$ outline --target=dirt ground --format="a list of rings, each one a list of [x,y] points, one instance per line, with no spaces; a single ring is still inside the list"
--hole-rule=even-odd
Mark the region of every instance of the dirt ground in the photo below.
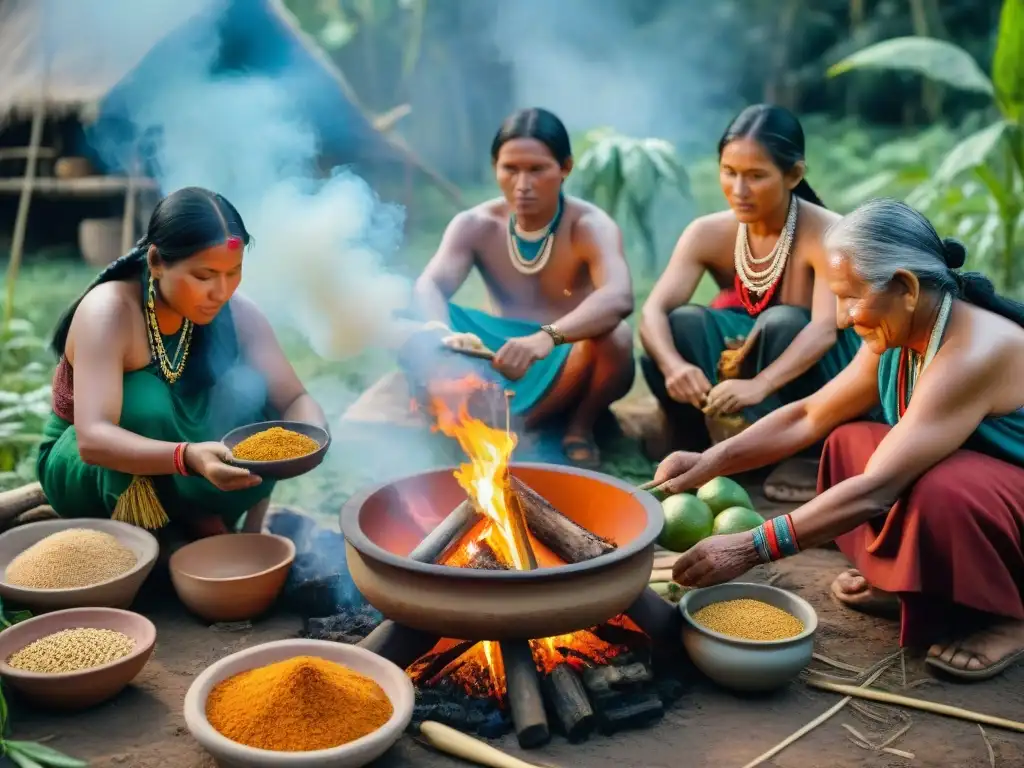
[[[206,625],[185,612],[161,578],[152,579],[136,607],[154,619],[159,632],[155,655],[134,683],[115,699],[90,711],[61,716],[29,709],[12,697],[13,738],[26,739],[51,738],[50,745],[106,768],[211,768],[215,766],[186,731],[182,714],[183,697],[194,676],[215,660],[249,646],[298,635],[300,619],[281,611],[242,631],[223,631]],[[839,695],[810,689],[800,680],[774,695],[747,698],[723,691],[704,679],[690,681],[687,692],[656,727],[606,737],[595,735],[583,745],[571,746],[556,736],[549,746],[523,755],[510,736],[497,746],[547,766],[598,768],[740,768],[840,701]],[[763,765],[775,768],[884,768],[900,766],[1007,767],[1024,765],[1024,735],[987,727],[983,734],[977,725],[929,714],[871,705],[867,715],[850,706]],[[828,597],[828,585],[846,561],[836,550],[812,550],[780,563],[755,569],[745,580],[768,580],[812,602],[819,616],[816,653],[865,669],[897,649],[897,624],[846,611]],[[937,681],[924,668],[919,656],[908,653],[905,668],[906,694],[1024,722],[1024,664],[1012,668],[997,680],[971,685]],[[455,768],[465,763],[435,754],[406,736],[375,767]],[[842,724],[848,724],[877,744],[909,723],[911,728],[890,746],[914,754],[912,759],[858,747]],[[878,683],[897,692],[905,685],[899,661]],[[815,660],[811,667],[836,675],[848,674]],[[769,515],[780,507],[758,500],[758,508]],[[995,760],[990,760],[986,737]]]

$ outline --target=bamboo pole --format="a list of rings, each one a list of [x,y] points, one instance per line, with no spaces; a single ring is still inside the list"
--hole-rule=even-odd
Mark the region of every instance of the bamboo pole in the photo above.
[[[1024,723],[980,713],[950,705],[938,703],[865,687],[863,688],[810,677],[807,681],[808,686],[822,690],[843,694],[845,696],[865,699],[895,706],[903,707],[992,726],[1024,733]]]
[[[13,315],[15,292],[15,286],[23,256],[29,210],[36,176],[38,156],[46,114],[46,88],[44,80],[44,87],[34,108],[30,136],[30,143],[15,222],[10,258],[6,279],[6,301],[4,315],[4,329],[8,326]]]

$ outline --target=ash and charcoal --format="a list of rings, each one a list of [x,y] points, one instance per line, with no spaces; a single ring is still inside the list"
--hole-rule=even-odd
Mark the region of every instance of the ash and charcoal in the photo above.
[[[543,688],[552,731],[575,743],[585,741],[595,730],[605,736],[655,724],[681,697],[684,691],[683,683],[674,676],[655,676],[646,654],[627,652],[613,659],[606,665],[585,667],[581,673],[576,673],[592,712],[586,717],[568,723],[560,716],[550,682],[553,676],[545,676]],[[413,721],[434,720],[482,738],[497,739],[514,730],[514,725],[507,710],[499,707],[496,699],[471,695],[460,685],[446,678],[433,685],[417,687]]]
[[[304,619],[304,635],[308,638],[350,644],[357,644],[373,631],[382,621],[380,613],[368,605],[359,607],[344,609],[332,615],[323,617],[308,617]]]

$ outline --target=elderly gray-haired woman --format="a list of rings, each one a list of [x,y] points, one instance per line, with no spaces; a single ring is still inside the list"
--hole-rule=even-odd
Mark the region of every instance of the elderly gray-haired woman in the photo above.
[[[820,391],[771,414],[737,436],[700,454],[676,453],[664,459],[655,478],[661,492],[677,492],[700,485],[712,477],[746,471],[790,456],[827,436],[819,478],[819,494],[814,500],[750,533],[708,537],[679,558],[674,568],[675,579],[685,585],[704,586],[733,579],[756,565],[834,540],[856,568],[842,573],[832,586],[833,595],[846,606],[873,613],[897,612],[901,618],[901,645],[929,645],[927,663],[962,679],[987,679],[1024,654],[1024,326],[1024,305],[997,295],[989,281],[978,273],[957,273],[967,256],[962,243],[941,239],[924,215],[893,199],[867,202],[831,228],[826,235],[830,287],[836,295],[839,327],[853,327],[864,343],[854,361]],[[880,403],[887,424],[856,422]]]

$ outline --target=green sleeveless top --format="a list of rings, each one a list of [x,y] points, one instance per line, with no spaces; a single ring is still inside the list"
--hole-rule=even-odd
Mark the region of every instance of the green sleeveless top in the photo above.
[[[195,335],[183,377],[172,386],[161,376],[155,359],[143,369],[124,373],[120,428],[154,440],[191,443],[220,440],[227,432],[236,427],[277,417],[269,405],[265,378],[244,362],[236,337],[230,302],[204,330],[202,348],[197,350]],[[103,517],[111,515],[119,497],[133,480],[131,475],[85,464],[80,458],[74,426],[54,411],[47,421],[37,463],[38,476],[49,501],[57,513],[65,517]],[[240,491],[223,492],[200,476],[161,475],[151,478],[158,497],[170,519],[216,515],[232,526],[246,511],[271,494],[275,482],[267,478],[257,487]],[[181,331],[162,338],[169,355],[174,355]],[[70,365],[62,359],[61,366]]]
[[[975,451],[989,455],[1015,465],[1024,467],[1024,406],[1008,414],[989,417],[983,420],[963,447]],[[898,377],[900,348],[885,350],[880,359],[878,373],[878,382],[880,399],[886,422],[893,427],[899,420],[899,406]]]

